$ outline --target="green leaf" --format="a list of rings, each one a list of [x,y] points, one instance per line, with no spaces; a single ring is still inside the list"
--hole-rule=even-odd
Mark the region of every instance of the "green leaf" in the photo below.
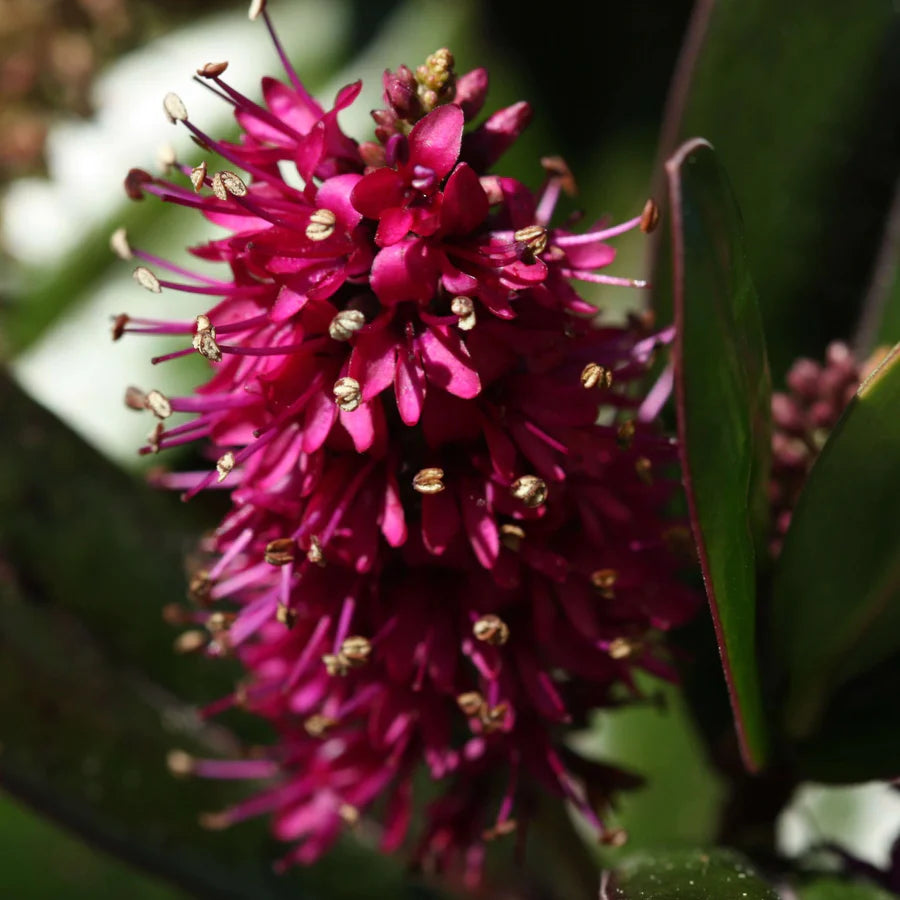
[[[767,521],[767,484],[770,448],[770,390],[764,339],[757,310],[756,295],[745,260],[739,212],[715,153],[705,141],[695,140],[684,145],[666,164],[670,193],[676,334],[675,345],[675,377],[681,457],[691,519],[745,764],[753,771],[765,762],[767,743],[756,656],[757,547],[763,546]]]
[[[811,738],[836,688],[849,689],[877,667],[895,671],[900,645],[900,482],[900,350],[899,344],[860,388],[822,450],[797,505],[774,576],[773,622],[775,638],[789,678],[783,726],[793,738]],[[900,734],[882,743],[883,764],[896,766]],[[845,704],[855,729],[868,727],[852,704]],[[871,714],[883,720],[889,712],[873,702]],[[868,684],[868,693],[878,685]],[[831,722],[839,731],[841,722]]]
[[[817,879],[797,889],[796,894],[798,900],[891,900],[896,896],[874,885],[858,882],[851,882],[832,877]]]
[[[759,877],[747,861],[738,854],[728,850],[718,849],[710,851],[687,850],[639,854],[612,872],[604,873],[599,900],[779,900],[777,893]]]

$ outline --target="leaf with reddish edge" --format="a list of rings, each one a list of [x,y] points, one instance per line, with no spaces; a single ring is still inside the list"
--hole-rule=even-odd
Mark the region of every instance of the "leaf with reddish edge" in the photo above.
[[[674,355],[680,455],[690,514],[744,764],[752,772],[762,767],[767,755],[768,731],[763,712],[756,650],[757,584],[757,550],[765,547],[768,505],[767,494],[771,434],[769,378],[764,339],[754,290],[745,259],[740,218],[734,197],[711,146],[699,138],[685,143],[666,163],[672,218],[673,277],[676,332]]]
[[[862,385],[829,438],[813,468],[797,504],[773,580],[773,635],[788,677],[783,727],[800,745],[801,762],[821,732],[868,737],[852,758],[833,755],[827,777],[854,779],[897,774],[900,740],[895,729],[880,730],[896,700],[897,671],[900,666],[900,521],[897,516],[900,492],[900,351],[898,344]]]

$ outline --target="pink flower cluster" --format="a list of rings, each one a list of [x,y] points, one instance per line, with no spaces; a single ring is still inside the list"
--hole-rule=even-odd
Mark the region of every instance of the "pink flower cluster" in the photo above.
[[[651,333],[640,316],[625,325],[599,324],[572,282],[636,283],[600,273],[616,256],[607,240],[630,229],[655,225],[654,205],[626,224],[577,231],[551,222],[557,197],[572,181],[561,160],[547,160],[541,190],[488,171],[528,123],[530,108],[519,103],[474,124],[485,97],[488,76],[482,68],[457,77],[449,51],[436,52],[416,71],[385,72],[385,108],[374,113],[377,140],[359,145],[340,130],[336,115],[358,97],[359,83],[343,89],[327,111],[308,95],[272,33],[290,83],[265,78],[258,104],[223,81],[224,64],[207,64],[197,74],[232,106],[243,137],[235,144],[217,141],[194,125],[178,96],[167,95],[165,111],[228,168],[176,165],[177,183],[133,169],[125,185],[136,200],[148,194],[199,211],[226,234],[190,252],[225,268],[223,279],[191,272],[130,246],[122,232],[113,241],[120,255],[141,260],[134,277],[150,291],[179,290],[211,305],[193,320],[174,322],[120,316],[113,333],[184,334],[186,349],[163,358],[199,352],[213,366],[212,378],[187,398],[129,389],[128,404],[151,410],[159,419],[144,453],[202,439],[218,461],[206,471],[162,475],[157,480],[190,496],[207,487],[230,489],[232,508],[208,543],[212,563],[191,579],[195,608],[174,615],[206,626],[202,642],[190,631],[182,645],[239,657],[248,674],[237,690],[207,711],[237,705],[270,721],[281,738],[265,758],[225,761],[173,756],[174,768],[212,777],[272,777],[271,788],[206,821],[219,826],[268,812],[277,837],[293,844],[285,863],[314,861],[360,814],[380,818],[385,851],[403,844],[411,821],[415,778],[422,765],[445,789],[429,808],[412,853],[440,869],[460,865],[475,877],[488,839],[507,833],[527,815],[535,791],[547,790],[574,803],[607,841],[619,837],[596,813],[613,781],[609,769],[580,759],[564,745],[568,728],[584,722],[590,710],[634,691],[635,669],[672,676],[659,634],[692,616],[698,599],[678,583],[671,545],[684,535],[661,515],[672,493],[673,444],[653,423],[670,389],[666,376],[644,397],[640,392],[656,348],[668,335]],[[299,188],[284,179],[285,166],[299,174]]]

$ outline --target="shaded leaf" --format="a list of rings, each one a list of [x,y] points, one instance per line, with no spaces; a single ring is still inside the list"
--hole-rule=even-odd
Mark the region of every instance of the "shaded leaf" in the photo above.
[[[755,770],[765,760],[767,740],[756,659],[756,546],[763,546],[768,502],[766,493],[770,447],[769,381],[764,340],[756,304],[756,295],[744,256],[739,212],[711,146],[697,139],[683,146],[667,164],[672,220],[675,320],[676,324],[675,367],[681,460],[694,535],[697,545],[745,764]]]
[[[817,879],[797,889],[796,894],[798,900],[891,900],[895,895],[889,893],[874,885],[858,882],[852,882],[830,877]]]
[[[778,900],[778,894],[758,876],[750,864],[738,854],[728,850],[718,849],[709,851],[687,850],[640,854],[627,861],[614,871],[604,874],[599,900]]]
[[[690,77],[672,95],[664,154],[669,155],[680,141],[701,133],[715,146],[734,183],[734,190],[745,216],[747,250],[759,291],[774,373],[781,375],[797,355],[820,356],[827,341],[850,334],[861,298],[860,286],[868,279],[900,163],[900,107],[895,101],[900,84],[900,18],[888,0],[860,0],[849,17],[845,6],[802,0],[785,5],[777,0],[709,1],[697,6],[697,16],[708,15]]]
[[[795,738],[811,738],[835,689],[862,683],[870,696],[880,680],[864,677],[881,665],[887,671],[897,669],[900,640],[900,486],[900,344],[860,388],[822,450],[798,502],[774,576],[773,633],[786,667],[788,683],[784,719],[785,731]],[[883,764],[895,768],[900,735],[882,744]],[[859,715],[859,699],[847,705],[847,727],[868,728]],[[871,714],[883,721],[887,711],[876,702],[871,704]],[[840,732],[840,721],[831,723]]]

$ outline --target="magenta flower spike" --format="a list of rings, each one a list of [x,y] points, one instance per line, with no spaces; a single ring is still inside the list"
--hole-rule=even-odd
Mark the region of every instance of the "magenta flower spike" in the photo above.
[[[213,371],[209,380],[186,398],[130,389],[127,401],[160,419],[143,453],[201,440],[212,456],[207,471],[157,475],[156,481],[192,496],[208,487],[229,490],[232,508],[205,545],[210,563],[191,578],[194,609],[169,613],[206,628],[189,632],[183,648],[237,656],[247,673],[238,690],[208,707],[208,715],[234,705],[268,719],[280,737],[265,756],[242,760],[198,760],[175,753],[172,768],[216,778],[270,778],[270,788],[204,821],[216,827],[268,813],[276,836],[291,845],[283,864],[311,863],[361,816],[380,819],[384,851],[407,842],[414,799],[414,776],[423,765],[442,788],[410,846],[418,861],[477,880],[486,842],[527,819],[534,791],[546,790],[572,802],[607,841],[620,839],[600,818],[602,801],[616,785],[610,769],[577,758],[564,739],[593,709],[636,693],[635,670],[675,677],[659,635],[693,615],[699,600],[674,577],[680,561],[671,550],[685,532],[661,513],[672,493],[673,442],[653,422],[669,391],[666,377],[644,398],[641,389],[656,347],[670,339],[635,316],[629,325],[601,324],[575,283],[641,284],[603,273],[616,257],[609,238],[655,224],[655,206],[623,225],[578,230],[552,222],[556,200],[573,179],[559,159],[544,160],[544,182],[537,194],[515,179],[487,171],[527,124],[531,110],[520,103],[473,125],[488,88],[483,68],[456,77],[450,52],[441,49],[418,68],[385,73],[385,108],[374,112],[375,140],[360,145],[341,131],[336,114],[357,99],[359,83],[342,89],[329,110],[314,101],[284,57],[288,83],[265,78],[258,104],[224,81],[225,63],[205,65],[198,73],[234,110],[243,135],[235,144],[201,132],[175,95],[166,97],[165,112],[209,153],[199,167],[178,166],[172,181],[133,169],[125,183],[132,198],[150,195],[197,210],[224,233],[191,253],[222,265],[219,278],[197,274],[131,247],[122,232],[113,241],[119,254],[140,261],[134,278],[151,292],[180,290],[193,302],[183,322],[119,316],[113,333],[184,334],[185,348],[162,359],[199,352]],[[302,188],[284,181],[284,168],[296,168]]]

